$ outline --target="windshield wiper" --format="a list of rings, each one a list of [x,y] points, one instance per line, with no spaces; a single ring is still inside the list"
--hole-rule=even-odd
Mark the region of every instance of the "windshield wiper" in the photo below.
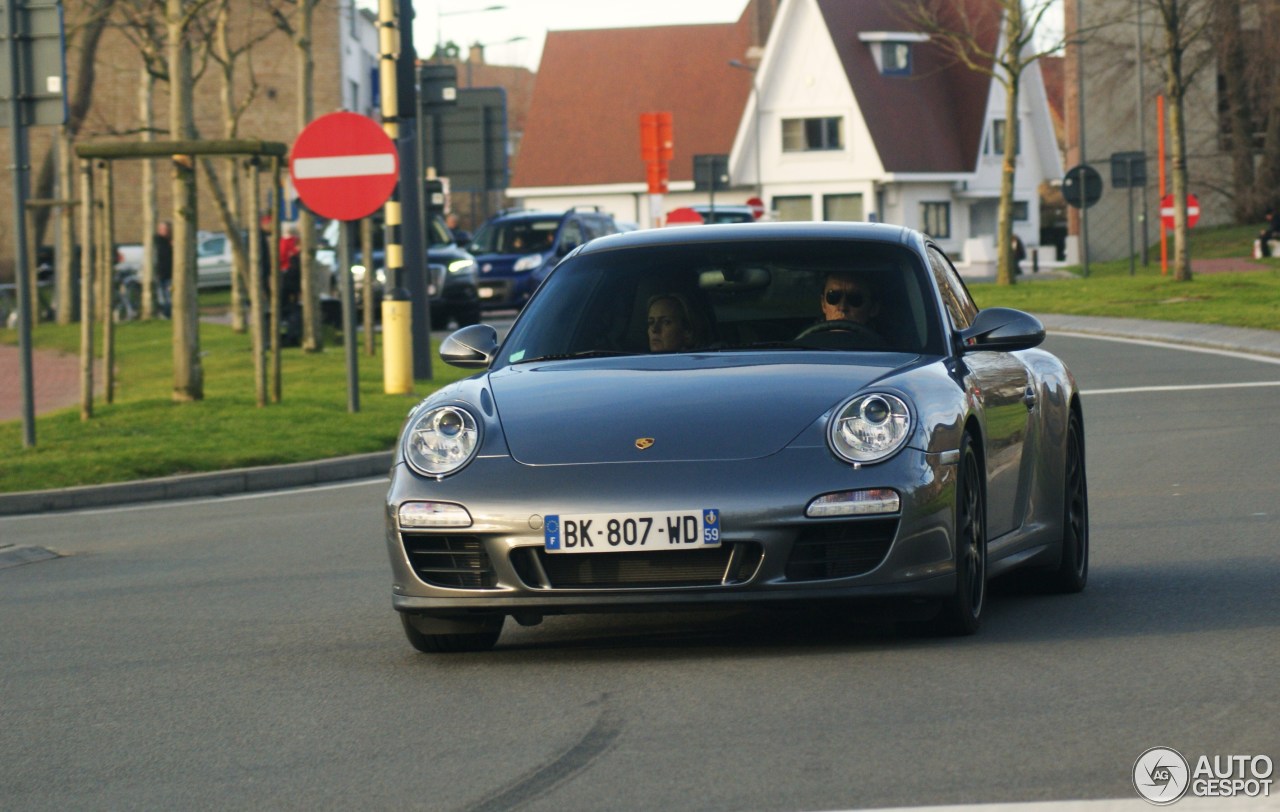
[[[563,354],[549,354],[512,362],[519,364],[537,362],[602,357],[623,356],[636,354],[631,352],[597,349]]]

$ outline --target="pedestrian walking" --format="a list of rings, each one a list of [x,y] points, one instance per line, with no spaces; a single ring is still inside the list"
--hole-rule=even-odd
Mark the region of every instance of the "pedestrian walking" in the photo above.
[[[153,262],[153,272],[158,312],[162,318],[172,318],[172,287],[173,265],[172,223],[166,220],[158,223],[154,237]]]

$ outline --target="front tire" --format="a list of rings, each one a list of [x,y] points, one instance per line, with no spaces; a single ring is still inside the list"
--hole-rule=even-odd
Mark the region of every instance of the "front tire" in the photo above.
[[[1087,479],[1085,465],[1083,425],[1077,412],[1072,411],[1069,418],[1064,463],[1064,496],[1062,552],[1059,567],[1050,573],[1046,583],[1049,591],[1061,593],[1079,593],[1087,584],[1089,556],[1089,525]]]
[[[418,617],[401,611],[400,618],[406,637],[411,645],[417,650],[424,653],[450,653],[487,651],[492,649],[500,636],[505,616],[499,615],[492,619],[488,619],[479,624],[475,631],[457,632],[424,632],[419,625],[430,627],[434,625],[431,619]]]
[[[939,630],[948,634],[960,636],[972,635],[979,629],[987,595],[987,546],[984,478],[977,454],[973,449],[970,435],[966,433],[962,439],[956,489],[955,542],[956,590],[943,603],[936,620]]]

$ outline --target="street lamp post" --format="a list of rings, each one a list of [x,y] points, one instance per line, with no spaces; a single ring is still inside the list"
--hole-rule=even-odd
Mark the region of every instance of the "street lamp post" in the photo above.
[[[437,44],[435,58],[437,62],[443,61],[443,44],[442,21],[442,17],[481,13],[492,11],[506,10],[506,6],[502,5],[492,5],[481,8],[465,9],[447,12],[441,10],[439,1],[437,4]]]
[[[762,121],[761,102],[758,85],[758,68],[747,64],[736,58],[727,62],[731,67],[747,71],[751,74],[752,94],[755,111],[755,134],[756,196],[763,201],[762,154]]]

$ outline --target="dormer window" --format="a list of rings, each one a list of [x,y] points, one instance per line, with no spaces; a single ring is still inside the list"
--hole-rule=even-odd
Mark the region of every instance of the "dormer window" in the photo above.
[[[859,39],[870,47],[872,55],[881,74],[887,76],[909,76],[912,72],[912,53],[914,45],[928,41],[929,35],[911,32],[860,32]]]

